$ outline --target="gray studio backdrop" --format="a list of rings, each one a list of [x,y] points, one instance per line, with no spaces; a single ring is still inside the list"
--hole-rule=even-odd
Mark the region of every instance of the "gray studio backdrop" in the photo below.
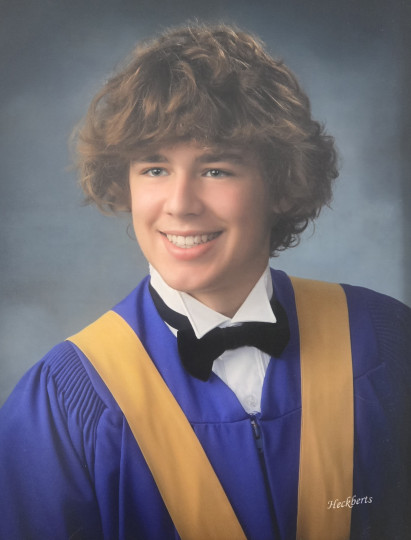
[[[300,246],[272,261],[273,265],[296,275],[367,286],[409,302],[409,166],[409,110],[407,106],[407,28],[409,20],[406,3],[387,1],[339,1],[293,2],[237,0],[233,1],[76,1],[0,1],[0,149],[1,154],[0,241],[1,299],[0,326],[0,404],[23,373],[53,345],[83,327],[125,296],[148,270],[134,240],[127,235],[128,216],[113,218],[101,216],[94,208],[81,206],[81,197],[70,163],[67,142],[70,132],[83,115],[90,100],[110,72],[138,41],[164,28],[196,17],[201,21],[235,23],[260,35],[274,55],[281,57],[294,69],[311,98],[315,116],[326,123],[329,132],[335,135],[340,151],[342,168],[331,210],[324,210],[314,230],[307,231]]]

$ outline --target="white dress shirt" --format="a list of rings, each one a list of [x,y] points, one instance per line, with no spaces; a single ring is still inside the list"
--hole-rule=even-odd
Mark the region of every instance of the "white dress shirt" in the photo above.
[[[275,323],[276,319],[271,307],[270,302],[273,291],[271,276],[268,266],[242,305],[231,319],[213,310],[186,293],[178,291],[168,286],[157,271],[150,265],[151,284],[164,301],[166,305],[175,311],[188,317],[197,338],[200,338],[215,327],[223,327],[236,325],[250,321]],[[223,380],[235,394],[247,413],[254,414],[261,411],[261,402],[262,388],[270,357],[258,349],[253,347],[246,346],[233,350],[226,351],[213,363],[213,372]],[[173,327],[169,327],[175,336],[177,332]]]

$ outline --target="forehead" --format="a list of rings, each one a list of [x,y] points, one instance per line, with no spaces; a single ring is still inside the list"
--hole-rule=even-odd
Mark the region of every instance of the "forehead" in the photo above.
[[[254,165],[256,161],[255,153],[243,146],[233,145],[204,144],[190,141],[188,142],[181,142],[164,145],[151,145],[136,152],[133,161],[144,162],[166,162],[178,159],[186,159],[195,161],[200,163],[223,162],[228,162],[240,165]]]

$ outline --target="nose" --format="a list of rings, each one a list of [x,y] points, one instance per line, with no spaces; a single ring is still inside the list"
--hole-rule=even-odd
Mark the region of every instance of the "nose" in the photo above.
[[[199,180],[191,173],[183,171],[174,174],[170,180],[164,209],[166,213],[179,217],[184,216],[193,216],[198,215],[202,212],[203,204],[201,197],[201,188]]]

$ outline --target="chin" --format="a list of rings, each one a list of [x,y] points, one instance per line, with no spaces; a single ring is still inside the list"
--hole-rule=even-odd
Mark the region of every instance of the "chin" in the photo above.
[[[158,271],[167,285],[176,290],[195,296],[196,292],[202,290],[206,284],[201,283],[197,280],[190,279],[187,273],[181,273],[181,275],[172,274],[168,271],[169,272],[164,272]],[[193,272],[190,272],[191,279],[193,276]]]
[[[168,279],[167,277],[163,277],[164,281],[172,288],[181,292],[188,293],[186,294],[194,295],[196,290],[200,287],[187,283],[187,279],[172,278]]]

